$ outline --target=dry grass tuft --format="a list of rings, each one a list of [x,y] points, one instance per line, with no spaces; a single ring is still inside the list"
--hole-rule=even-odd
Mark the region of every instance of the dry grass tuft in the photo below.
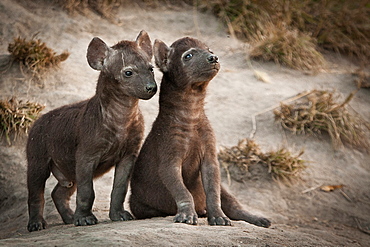
[[[280,109],[276,109],[274,112],[276,120],[281,122],[283,127],[295,133],[300,133],[319,134],[322,132],[326,132],[330,135],[333,144],[335,148],[340,148],[344,142],[355,148],[369,150],[369,135],[370,125],[357,114],[351,113],[346,107],[356,92],[352,92],[342,103],[337,103],[333,92],[314,90],[312,90],[308,95],[291,104],[285,104],[281,103]]]
[[[267,152],[266,154],[262,155],[261,160],[268,165],[268,172],[272,174],[272,177],[276,180],[281,180],[288,183],[299,176],[299,173],[306,168],[305,161],[299,158],[303,155],[304,151],[302,151],[296,155],[294,155],[288,150],[282,147],[280,150]]]
[[[272,23],[272,17],[269,12],[268,6],[269,4],[265,1],[235,0],[231,1],[223,0],[213,0],[209,1],[203,0],[199,0],[199,6],[201,10],[210,10],[218,17],[227,24],[230,34],[236,37],[245,41],[251,41],[258,40],[260,36],[264,36],[268,34],[264,28]],[[271,5],[275,4],[273,0]]]
[[[312,70],[316,71],[323,67],[325,63],[325,60],[320,52],[318,52],[315,40],[307,34],[300,33],[297,29],[293,30],[289,30],[285,27],[277,28],[273,26],[268,26],[268,36],[261,37],[260,40],[255,42],[250,52],[250,56],[253,58],[261,58],[265,61],[274,61],[275,63],[282,64],[291,68],[301,70]]]
[[[252,140],[247,138],[240,141],[237,146],[220,150],[218,157],[220,164],[225,170],[229,181],[237,176],[229,168],[236,168],[238,172],[244,174],[248,173],[248,170],[251,165],[265,165],[267,168],[267,172],[271,175],[274,180],[281,180],[288,183],[299,177],[299,173],[307,167],[304,164],[305,161],[298,158],[305,152],[301,151],[298,155],[292,155],[286,148],[282,148],[277,151],[271,151],[267,153],[261,152],[259,145]]]
[[[50,68],[58,66],[61,62],[66,60],[70,54],[68,52],[64,52],[58,55],[50,48],[47,47],[45,43],[38,39],[38,40],[35,39],[27,40],[19,37],[14,39],[14,42],[9,44],[8,49],[12,56],[15,61],[19,61],[23,65],[38,79],[42,78],[46,71]]]
[[[9,100],[0,100],[0,135],[5,135],[7,141],[9,145],[11,145],[10,134],[13,133],[15,134],[14,138],[23,131],[27,133],[29,128],[38,117],[40,112],[46,107],[37,103],[27,101],[27,102],[18,101],[14,96]]]
[[[218,156],[221,166],[227,169],[227,167],[231,165],[236,166],[241,170],[248,171],[248,166],[259,162],[260,158],[259,157],[261,153],[259,145],[252,140],[248,139],[244,139],[239,141],[238,145],[230,148],[229,149],[225,148],[219,152]]]

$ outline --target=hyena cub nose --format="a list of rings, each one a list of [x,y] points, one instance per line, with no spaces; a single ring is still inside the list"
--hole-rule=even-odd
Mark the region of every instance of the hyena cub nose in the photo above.
[[[156,83],[153,83],[151,82],[147,84],[145,88],[148,94],[150,94],[154,95],[157,91],[157,87]]]
[[[218,63],[218,56],[214,55],[215,54],[211,54],[207,57],[207,61],[210,63]]]

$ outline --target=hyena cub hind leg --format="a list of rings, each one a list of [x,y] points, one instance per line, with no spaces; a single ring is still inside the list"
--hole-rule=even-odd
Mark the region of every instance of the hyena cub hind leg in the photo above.
[[[74,217],[74,213],[69,204],[70,204],[70,199],[73,194],[76,190],[77,187],[76,184],[71,183],[69,186],[63,185],[59,182],[55,187],[52,193],[52,198],[55,205],[65,224],[73,224]]]

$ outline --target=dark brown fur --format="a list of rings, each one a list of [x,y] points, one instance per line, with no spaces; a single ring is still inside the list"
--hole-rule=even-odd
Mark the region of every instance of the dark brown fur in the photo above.
[[[45,183],[51,172],[59,180],[52,193],[52,197],[58,211],[66,224],[85,225],[97,224],[97,220],[91,211],[94,199],[93,179],[104,174],[115,166],[115,173],[109,215],[112,221],[133,219],[130,213],[124,210],[123,205],[132,168],[138,154],[143,136],[144,127],[143,118],[138,106],[138,99],[149,99],[156,93],[156,85],[151,64],[152,50],[151,42],[146,32],[142,31],[135,42],[129,41],[122,41],[110,48],[100,38],[95,38],[90,42],[87,53],[87,60],[92,68],[101,71],[97,85],[96,93],[91,99],[74,104],[64,106],[49,112],[36,121],[30,132],[27,145],[27,153],[28,167],[27,180],[29,195],[28,203],[29,211],[28,231],[32,231],[44,229],[46,225],[43,215]],[[77,190],[77,206],[74,214],[69,205],[70,197]]]
[[[160,41],[156,41],[154,45],[154,52],[156,63],[163,73],[160,91],[160,106],[159,113],[141,150],[135,166],[131,183],[132,193],[130,199],[130,207],[134,216],[140,219],[160,216],[175,215],[174,221],[190,224],[197,224],[198,216],[207,216],[210,225],[231,225],[230,219],[237,220],[243,220],[256,225],[266,227],[270,227],[270,220],[252,215],[245,211],[237,200],[221,186],[219,164],[217,159],[215,135],[204,111],[204,101],[206,93],[206,88],[211,79],[216,75],[219,69],[218,58],[200,41],[190,38],[182,38],[172,44],[170,48]]]

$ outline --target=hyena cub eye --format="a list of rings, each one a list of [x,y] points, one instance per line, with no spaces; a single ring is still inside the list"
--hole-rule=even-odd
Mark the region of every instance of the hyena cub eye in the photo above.
[[[191,53],[189,53],[184,56],[184,60],[186,61],[190,60],[193,56],[193,54]]]
[[[128,67],[124,67],[121,71],[121,75],[122,73],[124,77],[128,78],[133,76],[134,72],[134,68],[131,66],[126,66]]]
[[[131,77],[133,74],[134,73],[130,70],[128,70],[124,72],[125,76],[127,77]]]

